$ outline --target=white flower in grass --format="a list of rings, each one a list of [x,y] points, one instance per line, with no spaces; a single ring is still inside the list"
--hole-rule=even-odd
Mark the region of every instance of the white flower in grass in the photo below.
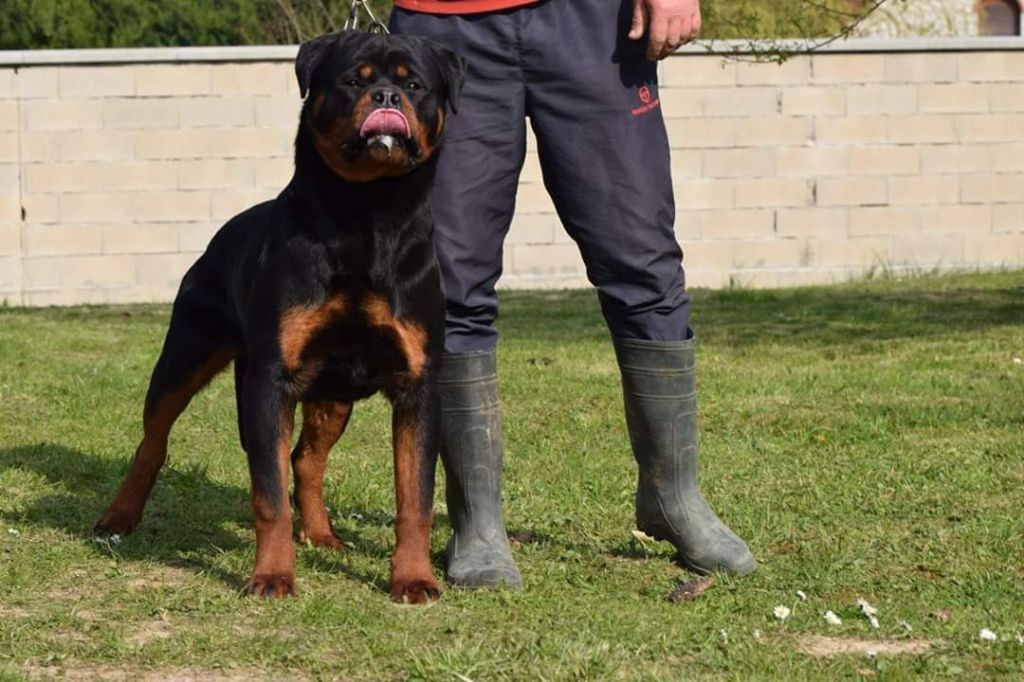
[[[880,625],[878,620],[877,617],[873,616],[869,616],[869,622],[872,628],[875,629],[879,629]]]
[[[1024,634],[1020,633],[1017,633],[1015,637],[1016,640],[1018,644],[1024,645]]]
[[[864,599],[857,597],[856,603],[860,610],[864,615],[870,617],[878,615],[878,609],[874,607]]]
[[[1024,359],[1023,359],[1019,357],[1014,357],[1013,359],[1013,363],[1017,365],[1021,365],[1024,364]]]
[[[8,534],[12,536],[19,536],[21,532],[14,528],[9,528],[8,530]]]
[[[781,621],[784,621],[789,618],[791,612],[789,608],[785,606],[781,605],[776,605],[773,610],[773,614],[775,618]]]
[[[728,633],[727,629],[722,628],[724,629],[720,629],[720,634],[723,644],[728,644],[729,640]]]
[[[837,626],[842,624],[841,618],[831,610],[824,611],[824,618],[826,622],[833,626]]]
[[[993,631],[989,629],[985,628],[979,631],[979,638],[985,641],[989,641],[994,642],[998,640],[998,635]]]
[[[122,540],[121,536],[118,534],[114,534],[107,537],[94,537],[93,541],[100,544],[115,545],[120,544]]]
[[[806,593],[800,590],[797,590],[795,594],[799,599],[801,601],[806,601],[807,597]]]
[[[865,652],[865,657],[871,659],[875,659],[878,655],[878,651],[875,649],[867,649]]]
[[[898,624],[908,633],[911,633],[913,630],[912,626],[905,620],[900,620]]]
[[[760,629],[754,629],[753,632],[753,636],[756,641],[761,642],[762,640],[762,634]],[[1022,637],[1019,634],[1018,637]]]

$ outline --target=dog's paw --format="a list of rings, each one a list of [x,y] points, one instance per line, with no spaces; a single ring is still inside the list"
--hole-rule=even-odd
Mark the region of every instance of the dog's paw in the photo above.
[[[304,543],[308,542],[316,547],[330,548],[336,550],[343,550],[347,547],[342,540],[334,532],[322,533],[307,533],[303,530],[300,534],[300,541]]]
[[[110,509],[96,523],[93,528],[94,535],[101,537],[110,537],[116,535],[126,535],[131,534],[138,525],[141,520],[141,515],[129,513],[119,510]]]
[[[404,604],[425,604],[441,599],[441,589],[439,583],[431,576],[427,577],[403,580],[397,579],[392,579],[390,597],[395,603]]]
[[[245,589],[246,595],[270,598],[280,598],[295,595],[295,581],[294,574],[253,574]]]

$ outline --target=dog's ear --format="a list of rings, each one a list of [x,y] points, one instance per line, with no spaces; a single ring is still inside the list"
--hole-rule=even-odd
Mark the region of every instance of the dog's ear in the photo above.
[[[459,98],[465,79],[468,66],[467,60],[460,55],[444,47],[436,46],[434,47],[440,68],[445,97],[453,113],[457,113]]]
[[[305,98],[310,86],[313,74],[319,65],[329,53],[332,46],[340,40],[343,34],[339,33],[324,34],[302,44],[299,49],[295,64],[295,69],[300,91],[300,97]]]

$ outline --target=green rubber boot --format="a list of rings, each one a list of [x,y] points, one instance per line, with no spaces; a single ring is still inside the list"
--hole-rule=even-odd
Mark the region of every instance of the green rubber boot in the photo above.
[[[499,586],[516,589],[522,586],[521,576],[512,558],[503,519],[501,492],[502,454],[501,418],[494,350],[465,353],[445,353],[439,378],[442,420],[441,455],[446,473],[446,494],[448,510],[454,533],[446,548],[446,579],[454,586],[466,588],[495,588]]]
[[[756,562],[746,545],[713,512],[700,493],[697,482],[698,448],[695,378],[694,341],[664,342],[616,338],[614,344],[622,378],[627,425],[634,455],[639,467],[639,478],[636,496],[636,517],[638,528],[654,538],[671,542],[678,550],[678,562],[701,575],[718,571],[746,574],[756,571]]]

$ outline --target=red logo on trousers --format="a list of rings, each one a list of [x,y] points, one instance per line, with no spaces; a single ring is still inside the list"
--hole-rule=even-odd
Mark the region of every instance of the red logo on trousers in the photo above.
[[[643,85],[638,90],[638,96],[642,105],[632,109],[631,112],[634,116],[639,116],[646,113],[659,106],[660,100],[656,98],[652,99],[652,95],[650,89],[647,85]]]

